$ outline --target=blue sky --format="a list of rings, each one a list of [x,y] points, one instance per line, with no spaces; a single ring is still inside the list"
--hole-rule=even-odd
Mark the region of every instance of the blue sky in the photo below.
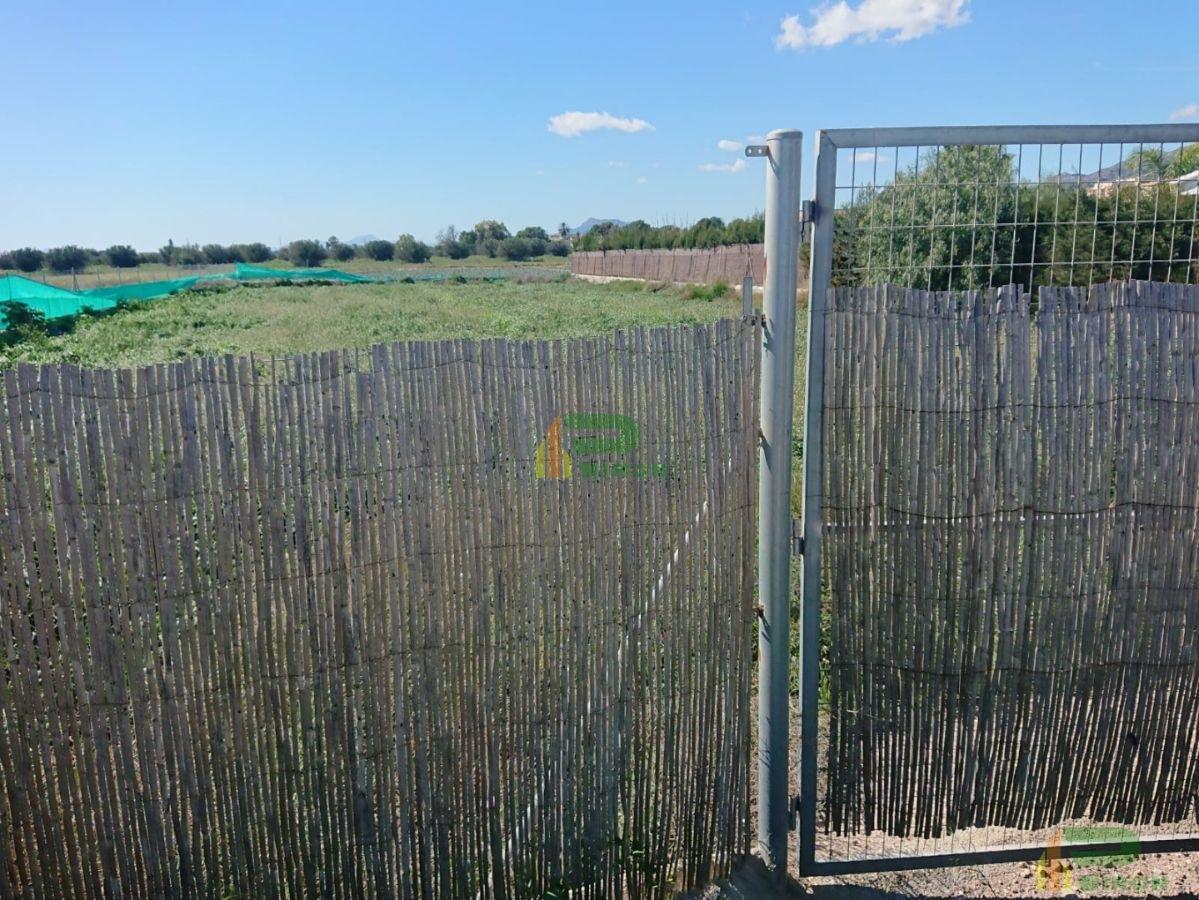
[[[686,223],[708,214],[732,218],[762,205],[761,162],[740,163],[735,145],[778,126],[802,128],[808,141],[819,127],[934,124],[1143,122],[1199,119],[1199,6],[1192,0],[1155,0],[1150,10],[1114,0],[855,0],[819,6],[810,0],[731,4],[618,2],[529,5],[461,0],[451,4],[270,2],[116,3],[10,3],[5,11],[3,81],[8,139],[0,145],[3,200],[0,247],[128,243],[149,250],[164,243],[265,241],[410,232],[429,240],[441,226],[498,217],[512,226],[574,224],[589,216]],[[567,112],[609,114],[558,119]]]

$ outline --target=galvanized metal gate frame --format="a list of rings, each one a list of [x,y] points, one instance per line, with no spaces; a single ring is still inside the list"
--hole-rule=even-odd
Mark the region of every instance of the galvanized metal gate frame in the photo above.
[[[823,489],[823,411],[826,301],[832,275],[838,150],[861,148],[979,145],[1167,143],[1199,141],[1199,124],[1109,126],[988,126],[825,130],[817,133],[816,194],[809,215],[812,221],[803,485],[802,562],[800,793],[798,799],[798,870],[804,876],[849,874],[1036,860],[1045,852],[1044,844],[1026,844],[948,853],[819,861],[816,857],[818,786],[818,694],[820,678],[821,545]],[[795,198],[799,195],[798,151],[795,166],[785,174],[790,181],[767,192],[767,265],[797,256],[798,237],[792,247],[784,243],[799,231],[793,227],[795,202],[778,202],[778,197]],[[1140,841],[1141,853],[1199,851],[1199,834],[1147,837]],[[790,798],[779,795],[775,779],[768,807],[775,815],[763,817],[762,844],[778,845],[777,823],[780,810],[790,809]],[[1070,845],[1071,854],[1119,853],[1118,841]],[[768,282],[765,304],[767,314],[794,300],[794,288],[789,285],[790,299],[772,295]],[[762,735],[773,749],[778,748],[777,718]],[[779,560],[762,556],[763,575],[768,564],[782,566]],[[782,487],[776,483],[775,504],[783,504]],[[764,429],[771,410],[764,402],[762,410]],[[772,233],[785,239],[772,246]],[[764,474],[762,498],[765,506],[766,478]],[[775,220],[781,217],[790,217],[782,226]],[[750,155],[767,155],[762,147]],[[764,603],[778,599],[764,595]]]

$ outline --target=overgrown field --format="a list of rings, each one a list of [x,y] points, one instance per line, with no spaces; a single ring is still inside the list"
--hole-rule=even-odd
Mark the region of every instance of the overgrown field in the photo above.
[[[227,273],[233,270],[233,264],[169,265],[158,263],[145,263],[135,268],[117,268],[104,264],[90,265],[76,273],[56,273],[45,270],[29,273],[0,267],[0,275],[17,275],[71,290],[81,290],[123,284]],[[519,261],[476,255],[456,260],[436,255],[424,264],[410,264],[397,260],[379,261],[359,256],[349,261],[325,260],[321,265],[354,273],[376,276],[429,274],[441,271],[470,270],[507,270],[518,271],[522,269],[568,271],[570,258],[547,255]],[[256,265],[277,269],[284,275],[294,266],[283,259],[274,259]]]
[[[19,361],[76,363],[95,366],[121,366],[170,361],[191,356],[252,353],[281,354],[367,345],[395,340],[463,337],[552,338],[601,333],[629,326],[706,322],[740,313],[740,303],[733,295],[702,288],[659,287],[632,282],[594,284],[581,281],[510,283],[414,283],[256,286],[184,293],[94,319],[81,318],[72,333],[51,337],[39,335],[0,349],[0,369]]]

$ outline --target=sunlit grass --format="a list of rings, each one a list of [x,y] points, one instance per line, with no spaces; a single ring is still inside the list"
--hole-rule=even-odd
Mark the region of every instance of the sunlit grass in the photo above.
[[[686,290],[629,282],[598,284],[572,280],[552,283],[399,283],[352,285],[301,285],[236,287],[225,291],[191,292],[155,301],[99,319],[81,319],[72,333],[0,349],[0,368],[16,361],[69,362],[94,366],[124,366],[219,354],[281,354],[361,346],[406,339],[478,338],[553,338],[602,333],[629,326],[708,322],[740,314],[740,303],[731,296],[688,298]]]

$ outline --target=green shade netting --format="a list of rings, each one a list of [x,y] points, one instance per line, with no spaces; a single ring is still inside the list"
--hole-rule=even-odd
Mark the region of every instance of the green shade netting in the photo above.
[[[212,276],[194,277],[163,281],[134,283],[98,288],[81,292],[75,292],[18,276],[9,275],[0,277],[0,302],[16,301],[42,313],[48,320],[78,315],[85,310],[102,311],[114,308],[121,300],[147,300],[170,295],[194,287],[199,281],[212,280]],[[7,322],[0,311],[0,327],[4,327]]]
[[[121,300],[144,300],[157,298],[190,289],[202,280],[210,280],[199,277],[189,277],[180,279],[119,285],[97,288],[82,292],[82,296],[91,299],[109,300],[115,302]]]
[[[238,263],[231,278],[240,281],[265,280],[320,280],[350,283],[372,283],[378,280],[369,276],[358,275],[331,268],[295,268],[281,269]]]
[[[233,274],[218,274],[150,282],[136,282],[75,292],[16,275],[0,276],[0,302],[16,301],[42,313],[48,320],[78,315],[85,310],[100,311],[111,309],[123,300],[148,300],[167,296],[193,288],[199,283],[220,280],[252,281],[261,280],[317,280],[347,283],[376,283],[379,279],[326,268],[278,269],[238,263]],[[6,326],[5,316],[0,311],[0,329]]]
[[[46,318],[51,319],[77,315],[85,305],[91,308],[107,308],[112,305],[112,301],[97,300],[90,303],[80,294],[20,276],[10,275],[0,277],[0,303],[15,301],[42,313]],[[0,326],[6,325],[3,313],[0,311]]]

